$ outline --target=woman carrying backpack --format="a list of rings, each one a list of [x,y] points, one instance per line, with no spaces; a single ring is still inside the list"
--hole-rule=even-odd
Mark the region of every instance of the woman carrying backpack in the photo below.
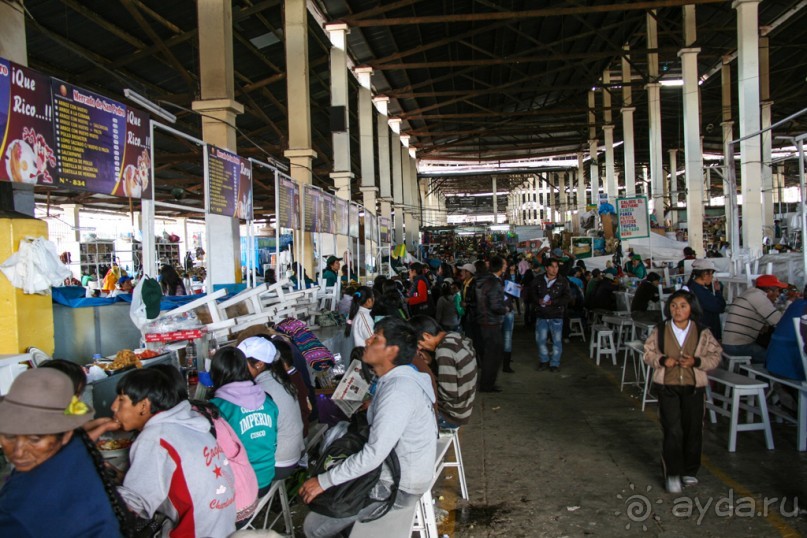
[[[268,492],[275,477],[275,454],[277,447],[277,435],[278,407],[253,380],[247,367],[246,357],[251,356],[255,350],[249,347],[244,352],[243,343],[238,348],[226,347],[217,351],[212,360],[210,373],[215,389],[214,397],[210,401],[236,433],[246,450],[249,461],[255,472],[259,488],[258,497],[262,497]],[[246,341],[257,339],[252,337]]]
[[[669,297],[664,308],[666,322],[657,326],[650,334],[644,345],[644,361],[654,369],[653,380],[659,401],[659,412],[663,433],[662,462],[668,493],[681,493],[682,485],[691,486],[698,484],[696,476],[701,460],[705,388],[708,382],[706,372],[717,367],[721,359],[722,348],[709,329],[698,325],[701,313],[699,304],[694,294],[687,290],[678,290]]]
[[[422,274],[424,267],[421,263],[416,262],[410,265],[409,275],[411,283],[407,301],[409,306],[409,311],[412,316],[420,314],[431,315],[430,310],[430,296],[429,291],[430,287],[428,279]]]

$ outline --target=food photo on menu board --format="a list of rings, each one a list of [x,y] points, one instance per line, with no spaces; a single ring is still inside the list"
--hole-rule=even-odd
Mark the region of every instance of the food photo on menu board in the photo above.
[[[146,113],[135,109],[127,108],[126,135],[121,171],[113,195],[126,197],[152,199],[151,181],[151,168],[149,117]]]
[[[53,110],[51,97],[50,78],[37,72],[4,59],[0,59],[0,132],[3,137],[0,141],[0,154],[2,161],[0,168],[0,180],[29,184],[49,185],[55,183],[57,160],[56,162],[53,122]]]
[[[56,140],[56,152],[58,173],[61,183],[72,188],[94,192],[113,194],[118,188],[118,179],[123,170],[122,163],[126,138],[127,109],[125,105],[57,79],[51,79],[54,111],[53,127]]]

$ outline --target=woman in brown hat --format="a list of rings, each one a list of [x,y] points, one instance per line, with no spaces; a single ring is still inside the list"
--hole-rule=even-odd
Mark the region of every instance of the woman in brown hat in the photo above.
[[[70,378],[59,370],[42,368],[26,371],[15,380],[8,394],[0,402],[0,446],[14,470],[0,492],[0,536],[29,537],[110,537],[131,535],[130,516],[104,466],[101,454],[81,427],[93,417],[94,411],[76,399]]]

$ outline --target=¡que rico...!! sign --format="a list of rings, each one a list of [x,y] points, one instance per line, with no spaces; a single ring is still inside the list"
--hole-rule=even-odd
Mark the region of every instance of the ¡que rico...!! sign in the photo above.
[[[150,198],[151,163],[149,131],[149,118],[146,113],[0,58],[0,153],[0,180],[37,185],[61,185],[70,189],[122,196]]]
[[[0,58],[0,137],[0,157],[3,161],[0,165],[0,180],[10,181],[19,183],[49,185],[55,182],[57,165],[53,127],[53,111],[50,86],[50,78],[35,71]]]
[[[619,231],[622,240],[642,238],[649,238],[650,230],[650,226],[648,210],[647,198],[643,196],[638,196],[627,198],[617,198],[617,211]]]
[[[206,157],[207,161],[209,214],[227,216],[247,220],[252,219],[252,169],[251,162],[231,152],[212,145],[207,145]]]

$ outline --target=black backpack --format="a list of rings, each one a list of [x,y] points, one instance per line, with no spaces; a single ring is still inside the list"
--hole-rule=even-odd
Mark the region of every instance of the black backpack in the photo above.
[[[309,503],[309,508],[314,512],[333,518],[342,518],[354,516],[361,510],[373,502],[382,502],[383,506],[361,521],[365,522],[379,519],[389,511],[394,504],[400,481],[400,463],[393,449],[383,463],[375,469],[359,477],[327,489]],[[369,437],[369,427],[366,423],[358,425],[353,419],[347,433],[330,444],[320,456],[310,476],[318,476],[349,457],[361,451]],[[393,479],[390,492],[386,499],[372,499],[369,493],[378,482],[385,464],[390,471]],[[357,413],[354,417],[364,415]]]

